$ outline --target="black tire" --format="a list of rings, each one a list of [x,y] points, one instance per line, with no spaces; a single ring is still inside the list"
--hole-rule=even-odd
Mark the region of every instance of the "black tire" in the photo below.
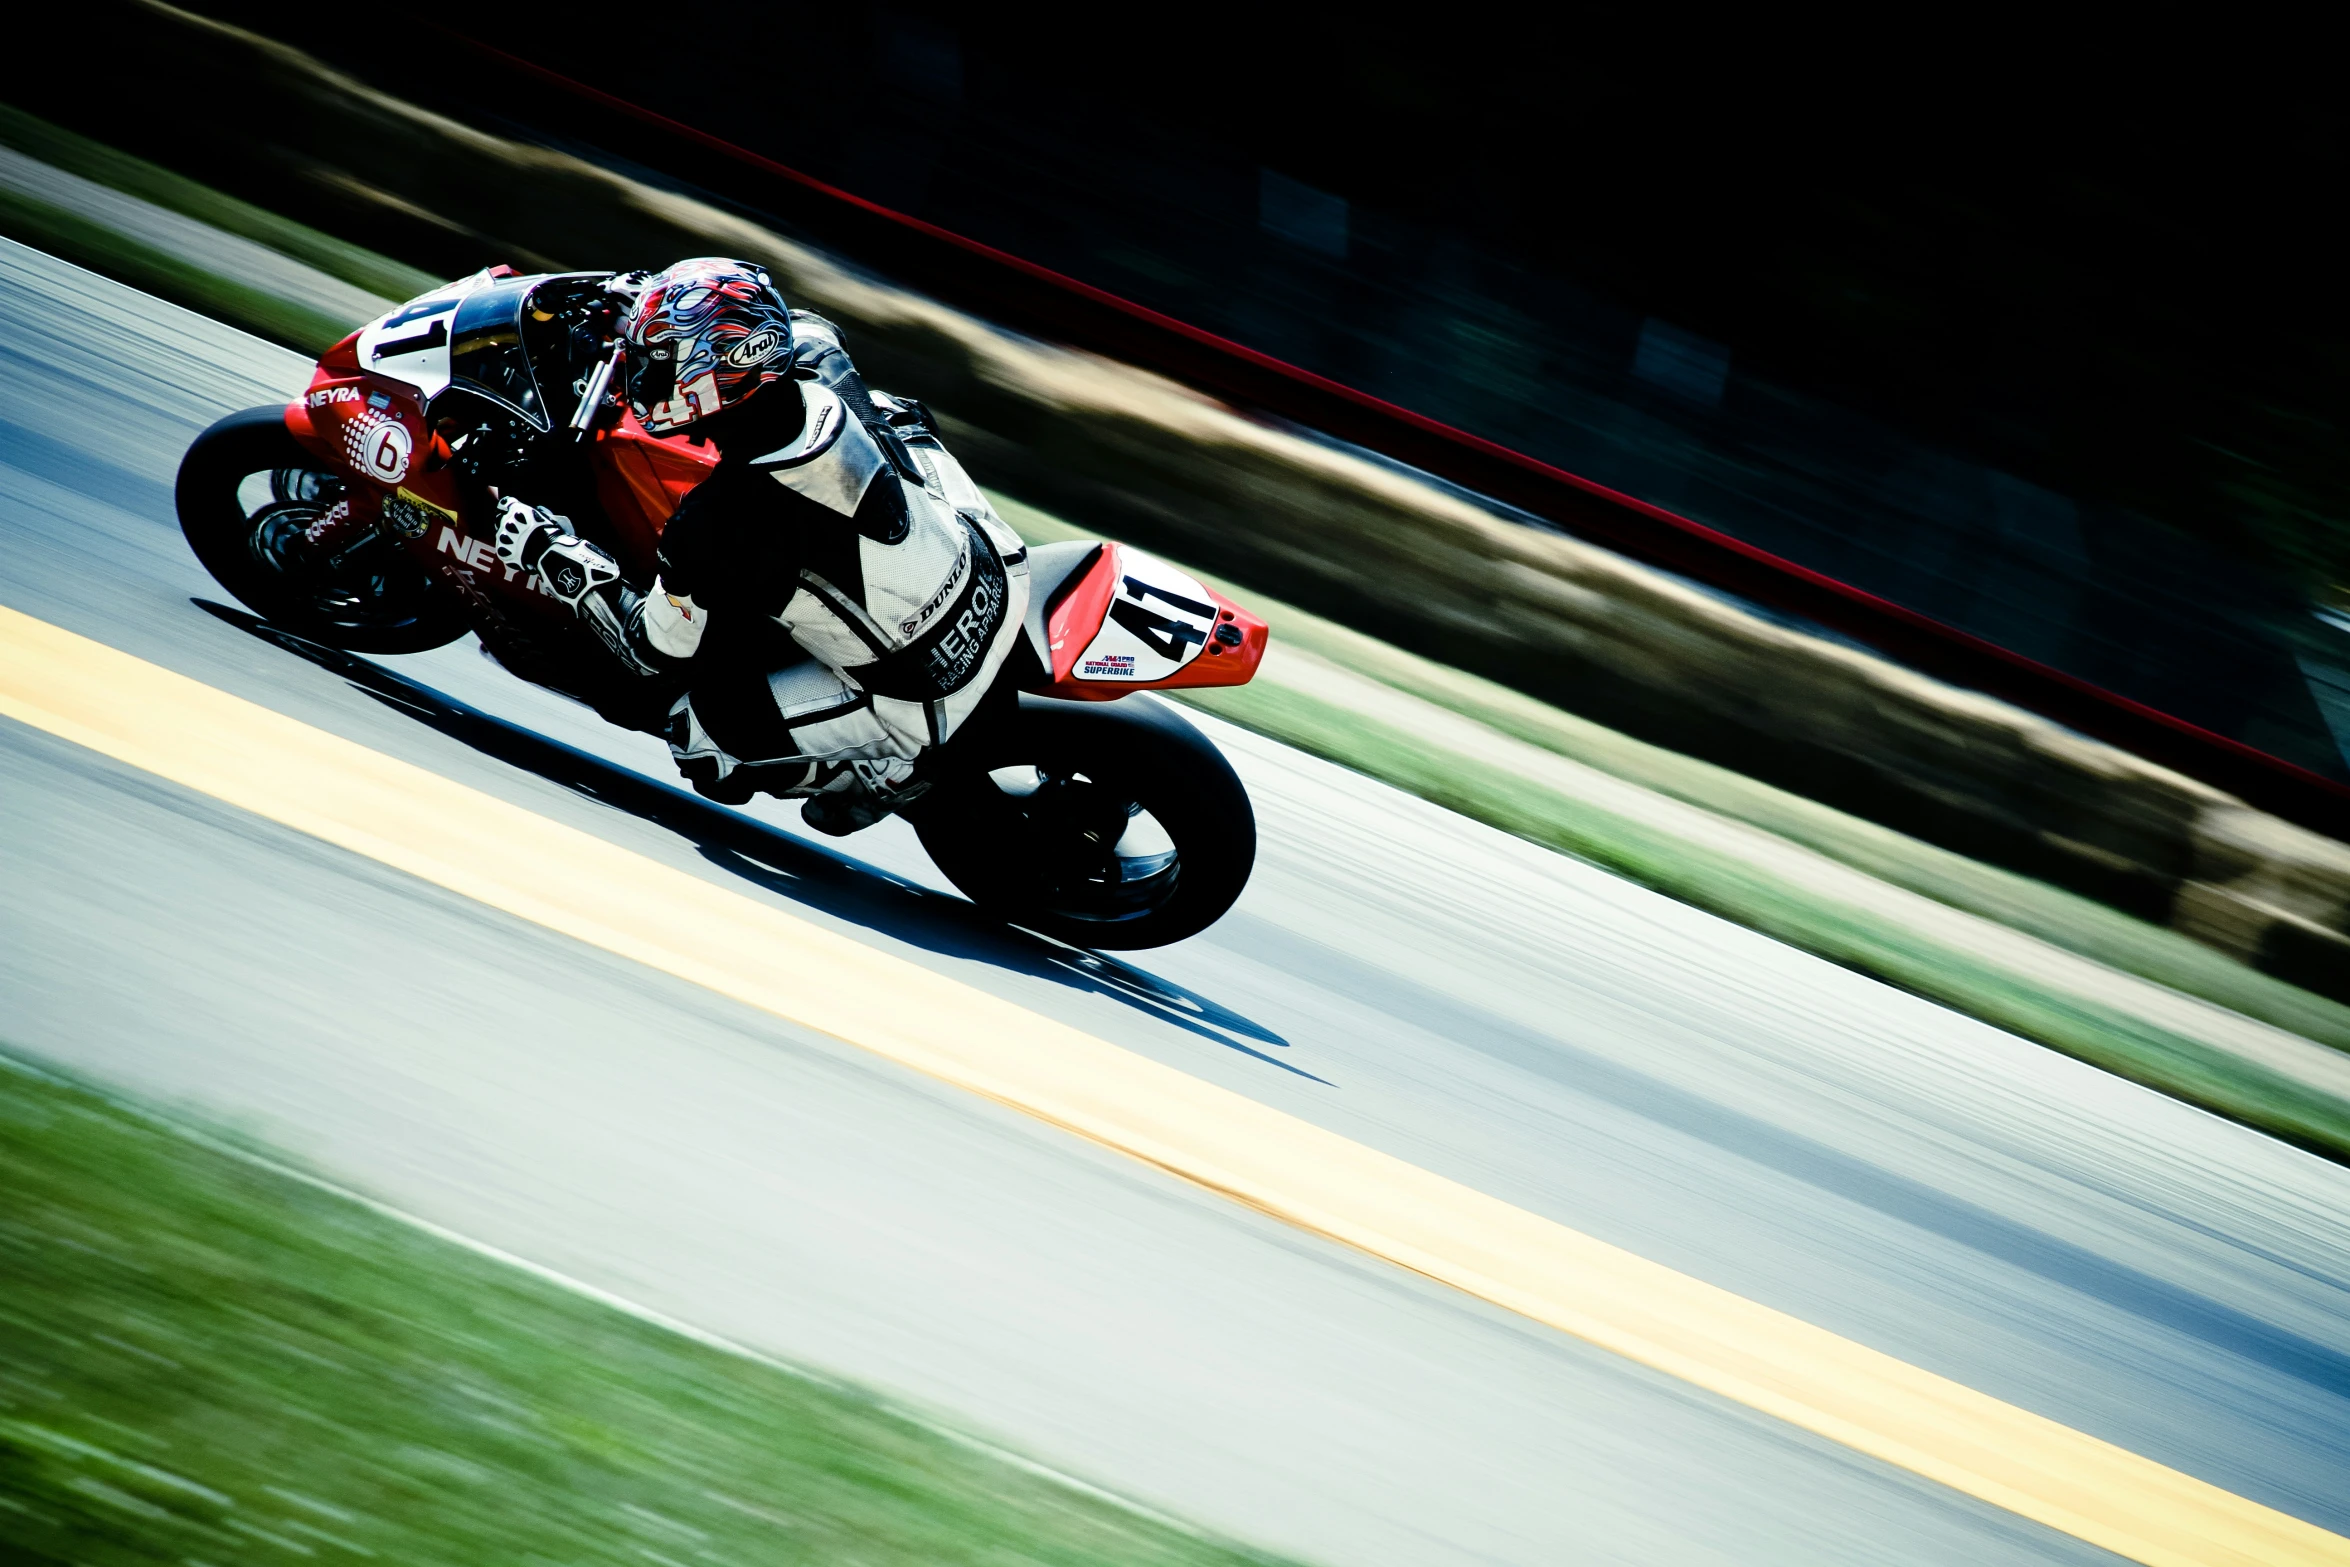
[[[1112,706],[1021,696],[1017,709],[951,749],[949,770],[911,818],[934,863],[972,902],[1006,920],[1080,947],[1123,950],[1163,946],[1195,934],[1222,916],[1240,895],[1253,867],[1257,831],[1242,781],[1212,742],[1163,703],[1148,697],[1127,698]],[[1173,852],[1153,852],[1155,823]]]
[[[361,559],[332,574],[288,570],[280,546],[341,493],[342,482],[299,444],[285,427],[282,404],[232,413],[201,433],[182,461],[175,490],[179,519],[195,555],[222,587],[266,621],[316,642],[359,652],[417,653],[447,644],[470,630],[461,606],[388,540],[370,546]],[[266,476],[267,495],[250,509],[241,495],[248,479]]]

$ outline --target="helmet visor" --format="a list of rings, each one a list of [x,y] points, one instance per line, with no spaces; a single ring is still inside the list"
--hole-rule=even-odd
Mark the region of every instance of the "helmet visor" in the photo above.
[[[676,388],[674,362],[667,347],[637,348],[632,346],[624,357],[624,376],[627,400],[638,419],[650,426],[670,413],[670,405]]]

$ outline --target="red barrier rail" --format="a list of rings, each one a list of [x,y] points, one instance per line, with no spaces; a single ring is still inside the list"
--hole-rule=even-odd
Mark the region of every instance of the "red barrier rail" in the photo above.
[[[624,131],[631,159],[651,164],[663,147],[694,157],[695,183],[769,207],[899,281],[1008,326],[1135,364],[1234,403],[1263,410],[1375,451],[1549,520],[1571,533],[1636,559],[1836,629],[1932,675],[2007,701],[2239,796],[2256,806],[2335,837],[2350,838],[2350,787],[2112,692],[1693,521],[1000,250],[863,198],[707,132],[462,35],[454,35],[483,58],[567,100],[566,126],[599,121]]]

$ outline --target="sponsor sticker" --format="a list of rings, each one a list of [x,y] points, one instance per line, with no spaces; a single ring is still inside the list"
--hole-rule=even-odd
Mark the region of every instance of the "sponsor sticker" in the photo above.
[[[458,515],[403,488],[382,502],[382,514],[387,523],[403,538],[420,540],[437,520],[455,524]]]
[[[928,652],[924,663],[942,693],[951,693],[962,688],[984,656],[994,629],[999,625],[1009,590],[1001,570],[978,572],[973,583],[971,600]]]
[[[385,499],[382,503],[382,515],[384,520],[400,538],[421,539],[431,526],[433,519],[431,513],[404,500],[405,491],[399,496]]]
[[[462,565],[510,584],[519,579],[531,590],[550,598],[554,596],[546,581],[536,573],[524,573],[503,564],[488,541],[464,535],[449,522],[443,521],[434,540],[434,550],[452,556]],[[441,517],[451,517],[449,513],[441,511]]]
[[[753,368],[772,359],[784,345],[784,334],[773,327],[765,327],[749,334],[728,348],[724,356],[727,363],[738,368]]]
[[[971,545],[966,537],[946,579],[927,602],[914,613],[900,621],[901,636],[912,637],[926,623],[946,606],[960,587],[971,564]]]
[[[1079,673],[1084,676],[1132,680],[1136,673],[1134,656],[1130,654],[1104,654],[1086,658],[1081,664]]]
[[[454,511],[431,501],[403,487],[396,491],[397,497],[415,506],[423,508],[453,523],[457,522],[458,514]]]
[[[344,385],[319,388],[310,392],[307,397],[308,407],[317,407],[338,403],[356,403],[362,398],[359,391],[355,386]]]
[[[413,452],[412,438],[404,425],[396,421],[387,421],[368,431],[364,439],[364,460],[369,473],[381,482],[396,483],[407,476]]]

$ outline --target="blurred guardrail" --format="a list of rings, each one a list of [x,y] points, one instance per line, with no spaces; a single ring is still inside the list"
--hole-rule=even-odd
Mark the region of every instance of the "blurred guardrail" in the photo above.
[[[2227,791],[2258,807],[2334,837],[2350,837],[2350,787],[1689,519],[1023,259],[833,186],[747,148],[481,43],[461,38],[487,85],[470,95],[508,116],[596,144],[626,146],[640,162],[692,169],[695,183],[777,214],[901,281],[1007,325],[1138,365],[1241,406],[1258,409],[1354,443],[1517,508],[1634,559],[1848,635],[1915,669],[2010,702]]]

